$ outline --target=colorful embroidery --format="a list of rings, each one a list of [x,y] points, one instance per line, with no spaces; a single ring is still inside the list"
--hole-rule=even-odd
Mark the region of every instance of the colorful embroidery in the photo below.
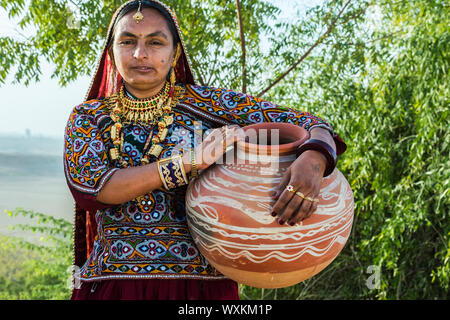
[[[81,270],[81,279],[85,281],[112,278],[182,278],[215,279],[224,278],[205,259],[196,248],[187,226],[185,214],[185,196],[186,186],[171,190],[156,190],[119,206],[100,210],[96,212],[97,234],[92,252]],[[227,90],[195,86],[186,86],[186,97],[172,110],[174,120],[164,141],[160,159],[177,154],[182,150],[194,146],[194,129],[202,134],[211,129],[227,124],[235,123],[243,126],[248,124],[269,121],[289,122],[309,129],[317,124],[332,131],[331,127],[319,118],[307,113],[280,107],[253,97]],[[70,186],[79,192],[95,196],[105,183],[118,168],[112,165],[107,152],[112,146],[110,135],[112,122],[109,116],[109,109],[99,100],[91,100],[75,108],[69,119],[66,134],[65,173]],[[139,166],[147,136],[156,134],[157,130],[137,124],[123,127],[124,139],[122,158],[132,166]]]
[[[79,191],[96,195],[115,170],[109,166],[109,161],[105,153],[106,147],[99,131],[97,121],[106,111],[105,106],[98,101],[94,100],[83,104],[76,107],[71,115],[67,126],[65,139],[66,143],[65,148],[65,167],[66,175],[70,176],[69,183],[72,187]]]
[[[308,130],[315,126],[319,126],[329,130],[332,135],[333,131],[331,126],[320,118],[309,113],[282,107],[255,97],[224,89],[201,86],[187,85],[187,95],[185,102],[219,117],[226,119],[234,123],[242,125],[248,125],[253,123],[270,122],[286,122],[301,126]]]

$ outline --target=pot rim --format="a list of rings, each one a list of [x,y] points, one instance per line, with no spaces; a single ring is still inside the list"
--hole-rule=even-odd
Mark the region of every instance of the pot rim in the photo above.
[[[253,129],[257,131],[261,129],[272,130],[281,130],[286,133],[288,132],[291,137],[297,137],[296,141],[275,145],[268,145],[252,143],[241,140],[237,142],[237,148],[247,152],[258,153],[262,152],[266,154],[278,153],[280,154],[291,153],[295,152],[300,145],[310,138],[310,134],[307,130],[300,126],[288,123],[268,122],[264,122],[241,127],[245,132]],[[282,134],[280,131],[280,137]]]

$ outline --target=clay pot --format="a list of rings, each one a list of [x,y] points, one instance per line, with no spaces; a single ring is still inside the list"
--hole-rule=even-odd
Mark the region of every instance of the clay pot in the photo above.
[[[211,166],[189,184],[186,197],[187,219],[192,236],[199,250],[216,269],[236,282],[259,288],[279,288],[294,285],[317,274],[332,262],[343,248],[348,238],[352,227],[354,206],[353,194],[349,184],[339,170],[335,169],[331,175],[323,179],[319,199],[318,208],[312,216],[296,226],[280,225],[270,214],[274,202],[270,195],[291,163],[296,159],[296,148],[309,138],[309,133],[303,128],[291,124],[281,123],[263,123],[244,127],[245,132],[250,138],[250,142],[239,142],[233,150],[226,154],[224,163]],[[253,133],[257,133],[258,141],[252,141]],[[267,143],[263,140],[267,132]]]

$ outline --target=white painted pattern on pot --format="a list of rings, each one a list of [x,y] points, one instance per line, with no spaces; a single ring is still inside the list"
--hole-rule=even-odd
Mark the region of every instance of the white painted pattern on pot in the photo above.
[[[230,259],[235,259],[243,257],[255,263],[262,263],[272,258],[285,262],[296,260],[305,254],[309,254],[318,257],[327,253],[335,244],[342,245],[347,241],[347,237],[353,221],[353,206],[346,207],[345,203],[352,198],[352,193],[347,181],[339,171],[336,171],[326,179],[334,178],[331,183],[321,190],[319,198],[334,199],[334,201],[325,205],[319,205],[315,215],[328,216],[325,220],[312,224],[288,226],[249,228],[236,225],[230,225],[219,221],[219,214],[211,203],[218,204],[235,210],[262,225],[274,224],[274,219],[266,208],[259,211],[253,209],[252,202],[271,204],[271,198],[266,195],[258,196],[252,194],[253,190],[265,193],[273,190],[274,179],[257,177],[254,179],[270,180],[273,184],[265,186],[261,184],[250,184],[233,181],[240,179],[239,175],[228,172],[230,179],[226,181],[217,177],[214,171],[206,172],[202,181],[193,186],[193,190],[188,195],[187,201],[188,217],[189,224],[198,246],[211,253],[215,251]],[[211,191],[216,196],[203,196],[197,197],[201,188]],[[254,243],[245,242],[245,240],[269,240],[264,242]],[[275,242],[287,239],[295,240],[288,244]],[[272,251],[260,257],[253,252]],[[325,248],[317,247],[317,244],[329,241]],[[226,193],[218,196],[216,192],[227,189]],[[293,253],[286,253],[286,250],[298,249]],[[231,191],[230,189],[241,189],[246,192]],[[216,234],[222,236],[217,238]]]

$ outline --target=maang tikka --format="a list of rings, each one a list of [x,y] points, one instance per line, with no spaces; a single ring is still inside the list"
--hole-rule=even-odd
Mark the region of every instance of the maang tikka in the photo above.
[[[135,20],[137,24],[144,19],[144,17],[141,11],[141,5],[142,3],[143,2],[139,1],[139,7],[137,12],[133,15],[133,19]]]

